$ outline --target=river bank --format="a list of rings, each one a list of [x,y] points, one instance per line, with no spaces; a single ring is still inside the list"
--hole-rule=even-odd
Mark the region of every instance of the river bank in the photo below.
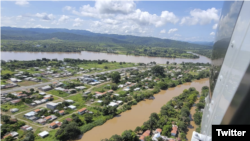
[[[174,97],[177,96],[182,93],[183,90],[191,87],[195,87],[199,92],[201,92],[201,88],[209,84],[209,82],[208,78],[204,78],[206,79],[194,80],[193,82],[185,83],[183,84],[173,88],[169,88],[168,90],[162,90],[157,94],[154,95],[155,99],[153,100],[145,100],[138,103],[138,104],[134,106],[133,105],[131,110],[124,112],[117,116],[109,120],[102,125],[100,126],[95,127],[91,130],[85,133],[80,140],[80,141],[87,140],[95,141],[99,141],[102,139],[109,138],[113,135],[116,134],[121,135],[121,133],[125,130],[129,130],[129,129],[133,130],[138,126],[142,125],[145,121],[147,121],[151,113],[156,112],[156,113],[160,112],[160,108],[170,100]]]
[[[154,61],[159,64],[166,64],[167,60],[170,63],[174,62],[179,63],[185,62],[202,63],[210,63],[211,61],[210,59],[204,56],[198,55],[201,56],[197,59],[179,58],[171,58],[159,57],[139,56],[126,55],[116,54],[110,54],[106,53],[94,52],[83,51],[79,53],[75,53],[71,52],[67,53],[63,52],[17,52],[19,51],[11,52],[3,52],[2,50],[1,55],[1,60],[6,60],[4,61],[11,60],[33,60],[40,59],[44,58],[53,59],[57,58],[59,60],[63,60],[64,58],[68,58],[92,60],[96,60],[100,59],[100,60],[104,59],[110,61],[123,62],[144,63],[149,63]]]

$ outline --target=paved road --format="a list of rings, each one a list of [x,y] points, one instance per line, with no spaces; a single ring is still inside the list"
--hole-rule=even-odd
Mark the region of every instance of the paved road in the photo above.
[[[0,91],[3,93],[9,93],[17,91],[21,91],[27,89],[33,88],[37,88],[48,85],[54,83],[52,82],[44,82],[46,83],[41,83],[33,85],[27,86],[16,87],[12,89],[4,90]],[[72,77],[63,79],[60,79],[60,81],[70,80],[79,78],[81,76],[76,76]],[[112,70],[108,70],[111,72],[115,71],[119,71],[125,69],[134,68],[132,67],[126,67],[128,68],[123,68]],[[96,73],[98,72],[94,73],[86,74],[88,75],[97,75],[102,73],[100,72]],[[135,66],[138,67],[142,67],[140,66]],[[107,72],[109,71],[104,71]]]

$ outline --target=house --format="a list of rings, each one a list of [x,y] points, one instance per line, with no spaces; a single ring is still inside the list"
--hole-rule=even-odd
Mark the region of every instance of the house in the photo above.
[[[119,96],[119,94],[114,94],[115,96]]]
[[[81,114],[79,115],[86,113],[84,112],[88,109],[84,108],[81,108],[83,109],[78,110],[78,114]]]
[[[50,116],[48,116],[43,119],[47,121],[52,119],[52,117]]]
[[[37,113],[40,112],[40,109],[36,109],[36,110],[33,111]]]
[[[58,103],[50,102],[46,104],[46,107],[52,110],[53,110],[57,107]]]
[[[176,136],[177,135],[178,129],[177,125],[172,125],[172,129],[171,134],[172,136]]]
[[[22,101],[20,100],[22,99],[16,99],[18,100],[13,100],[9,102],[12,104],[16,104]]]
[[[120,100],[117,101],[118,104],[122,104],[124,102]]]
[[[84,94],[88,94],[92,92],[89,91],[85,91],[87,92],[84,92]]]
[[[49,86],[45,86],[40,89],[43,91],[48,91],[52,89],[53,88]]]
[[[64,85],[62,82],[59,82],[55,84],[55,87],[60,87]]]
[[[59,111],[60,116],[61,115],[64,115],[65,111],[64,113],[64,110],[63,110]]]
[[[9,110],[13,113],[14,113],[20,110],[16,108],[14,108]]]
[[[87,88],[84,86],[79,86],[74,88],[77,89],[82,90]]]
[[[56,122],[53,122],[50,124],[50,128],[54,129],[55,128],[60,127],[62,123],[58,121],[54,121]]]
[[[113,106],[111,107],[118,106],[118,104],[114,102],[109,102],[111,103],[107,106]]]
[[[41,137],[43,138],[49,135],[49,132],[45,131],[42,132],[37,135]]]
[[[139,91],[141,89],[139,88],[135,88],[134,91]]]
[[[106,92],[100,93],[102,92],[95,92],[97,99],[100,95],[101,96],[106,94]]]
[[[144,141],[145,137],[149,136],[150,134],[150,130],[146,130],[140,137],[139,139],[140,141]]]
[[[33,130],[33,128],[32,127],[28,125],[25,125],[21,127],[22,130],[29,131]]]
[[[98,100],[97,103],[102,103],[103,101],[102,100]]]
[[[44,125],[46,122],[46,120],[44,119],[39,119],[35,121],[38,123]]]
[[[9,79],[13,82],[17,82],[17,79],[15,78],[11,78]]]
[[[69,99],[67,100],[65,100],[65,102],[70,103],[74,103],[74,101]]]
[[[76,109],[76,106],[72,105],[71,105],[67,107],[71,109],[73,110]]]
[[[67,121],[70,122],[73,120],[70,118],[66,118]]]
[[[32,117],[36,115],[36,112],[32,111],[23,115],[27,118],[28,118]]]

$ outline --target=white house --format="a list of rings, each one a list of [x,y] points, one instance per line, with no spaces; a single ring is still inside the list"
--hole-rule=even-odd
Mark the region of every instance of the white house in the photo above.
[[[135,88],[134,91],[139,91],[141,89],[139,88]]]
[[[38,135],[43,138],[49,135],[49,132],[45,131],[42,132],[38,134]]]
[[[16,108],[14,108],[10,110],[13,114],[14,113],[20,110]]]
[[[71,109],[73,110],[76,109],[76,106],[72,105],[71,105],[67,107]]]

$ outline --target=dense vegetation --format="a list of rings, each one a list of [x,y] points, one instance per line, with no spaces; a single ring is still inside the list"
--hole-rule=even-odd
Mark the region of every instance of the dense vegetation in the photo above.
[[[151,114],[148,121],[144,122],[142,126],[138,126],[134,131],[130,130],[127,130],[123,132],[121,136],[117,135],[113,135],[110,139],[103,139],[106,141],[113,141],[117,139],[119,139],[122,141],[132,140],[135,141],[139,141],[139,137],[135,135],[140,132],[142,133],[148,130],[152,131],[158,128],[162,128],[162,135],[164,136],[171,137],[172,123],[177,124],[179,132],[179,136],[182,140],[186,140],[186,136],[187,128],[190,123],[190,119],[189,117],[190,113],[190,109],[196,100],[197,98],[198,93],[200,93],[194,88],[192,87],[187,90],[186,88],[183,92],[183,93],[169,101],[166,105],[162,106],[159,114],[155,113]],[[151,141],[151,137],[147,137],[149,138],[147,139]]]
[[[207,86],[203,86],[205,87],[202,87],[202,90],[201,95],[199,99],[199,103],[196,104],[196,113],[192,116],[194,116],[194,121],[196,125],[199,125],[198,129],[197,127],[196,130],[198,132],[200,132],[201,126],[202,114],[203,116],[202,112],[202,108],[203,110],[205,107],[205,99],[207,96],[209,92],[209,88]]]
[[[131,55],[156,56],[160,57],[177,58],[198,58],[198,56],[193,54],[187,53],[187,50],[191,51],[195,51],[198,53],[205,49],[211,51],[211,46],[200,45],[184,42],[166,39],[162,39],[151,37],[140,37],[127,35],[103,34],[93,33],[88,31],[80,30],[54,29],[49,29],[29,28],[25,29],[21,28],[17,28],[1,27],[2,40],[1,49],[3,51],[23,51],[46,52],[70,52],[91,51],[100,52],[115,53]]]

